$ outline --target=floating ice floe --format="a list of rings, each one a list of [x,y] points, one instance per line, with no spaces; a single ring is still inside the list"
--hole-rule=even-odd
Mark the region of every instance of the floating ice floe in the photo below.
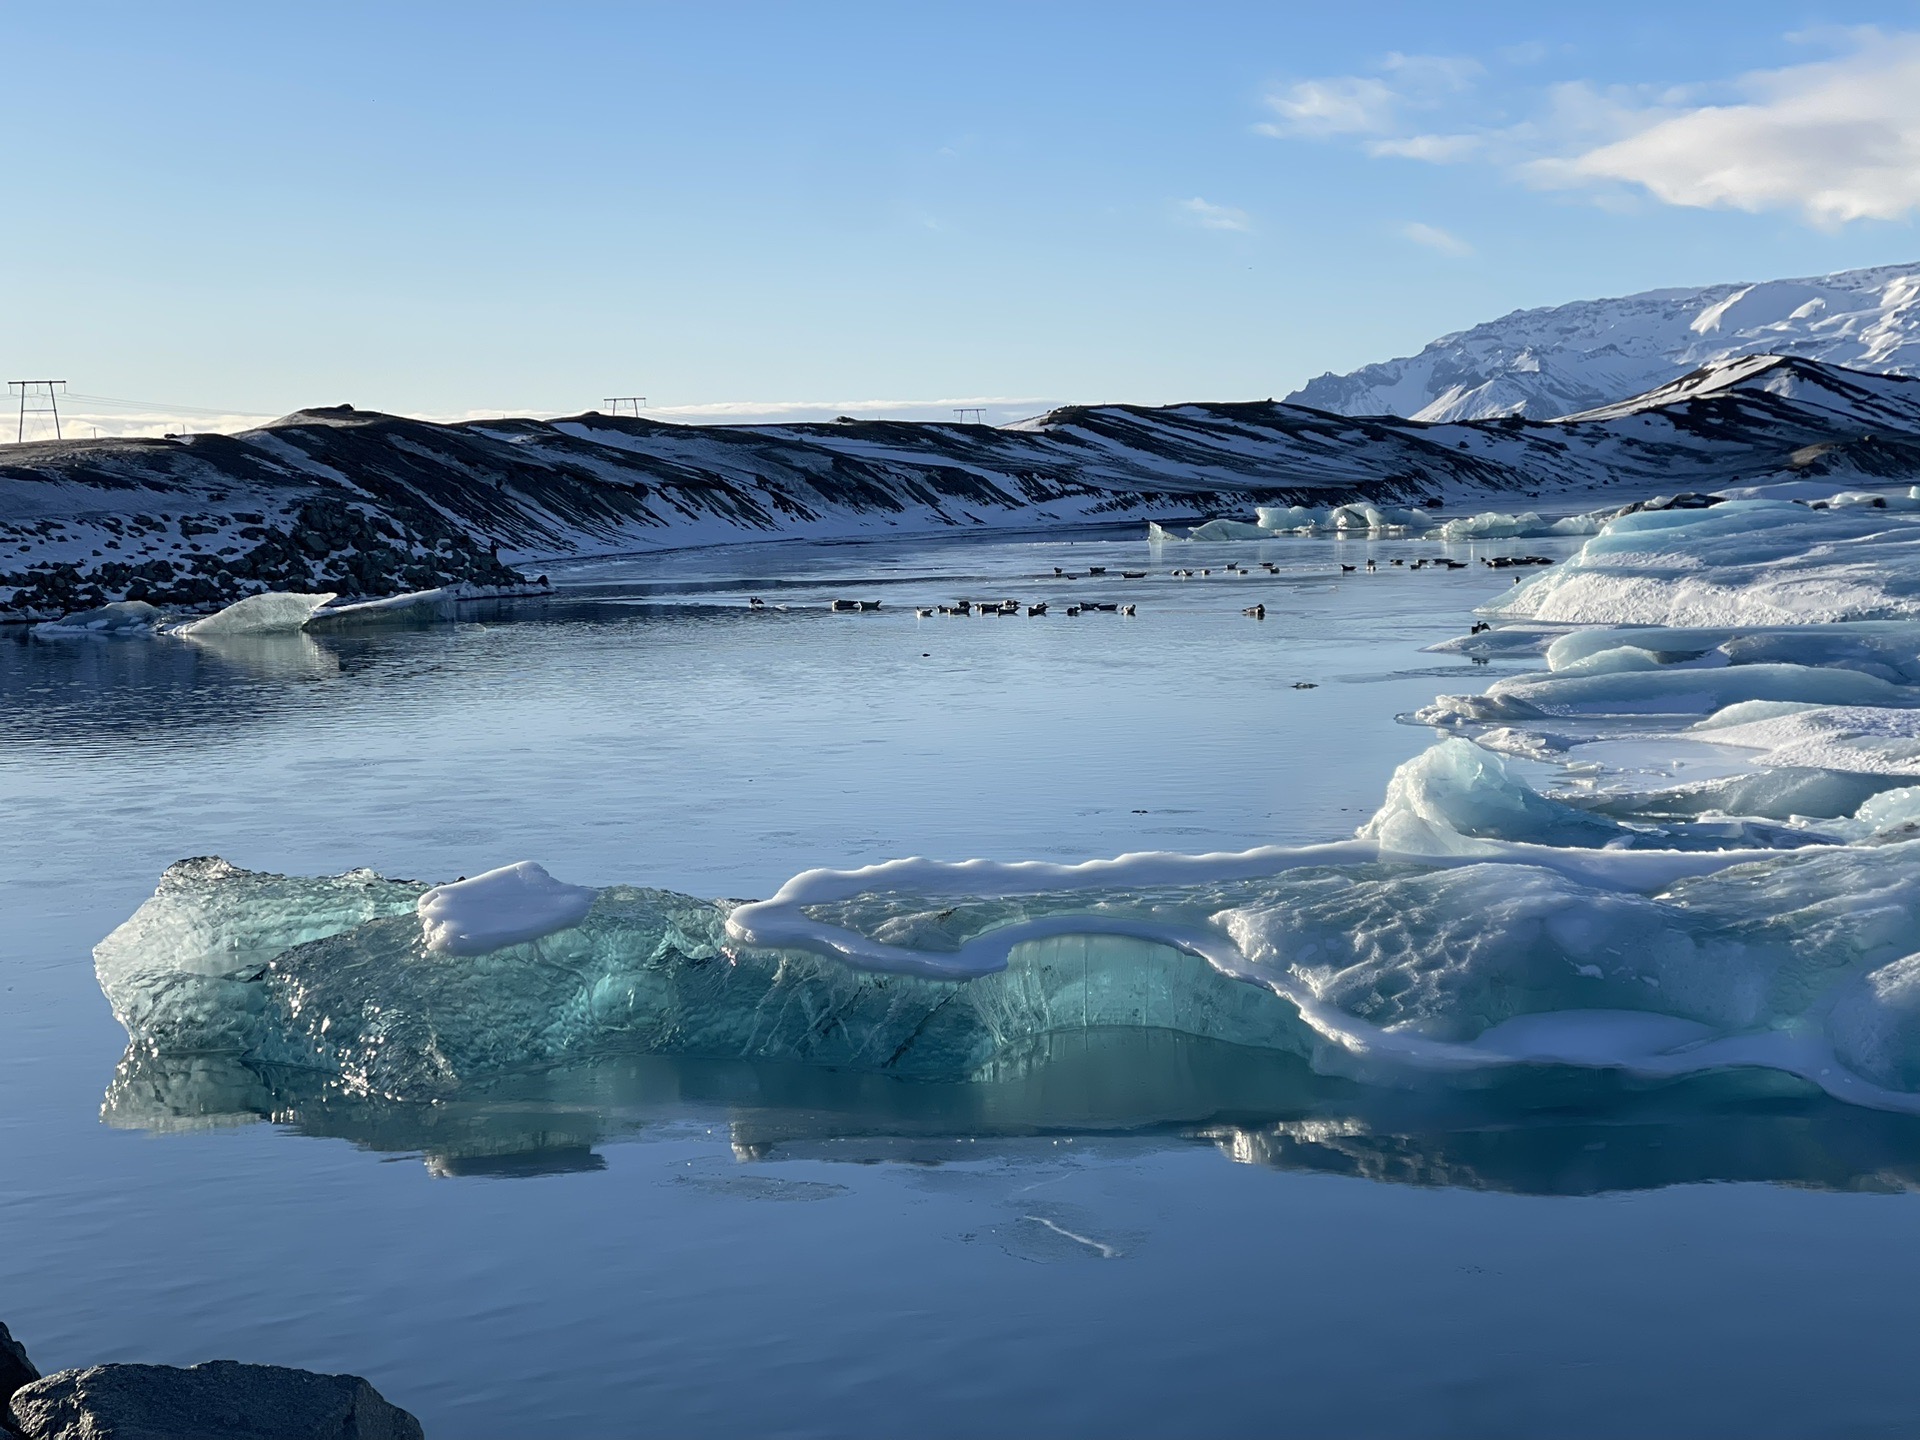
[[[1154,544],[1215,541],[1266,540],[1282,535],[1325,533],[1350,533],[1376,535],[1400,534],[1423,529],[1433,523],[1424,511],[1355,503],[1323,508],[1299,506],[1257,507],[1257,523],[1225,518],[1207,521],[1183,534],[1154,522],[1149,523],[1148,538]]]
[[[1184,536],[1175,535],[1156,524],[1151,527],[1150,539],[1157,543],[1164,543],[1169,540],[1208,541],[1237,540],[1259,540],[1272,538],[1272,532],[1256,524],[1228,519],[1215,519],[1193,528]]]
[[[370,599],[362,598],[336,600],[315,611],[308,621],[308,629],[335,628],[368,624],[413,623],[451,618],[459,613],[460,607],[477,601],[539,597],[552,594],[552,586],[539,584],[503,586],[485,586],[462,582],[452,585]]]
[[[313,593],[267,592],[242,599],[209,616],[163,627],[168,634],[204,638],[224,636],[286,634],[301,631],[316,612],[337,598],[333,592]]]
[[[1604,516],[1594,514],[1569,516],[1548,521],[1533,511],[1516,514],[1485,512],[1477,515],[1446,520],[1429,533],[1434,538],[1454,542],[1487,539],[1532,538],[1593,535],[1599,532],[1605,522]]]
[[[1324,508],[1293,506],[1256,508],[1259,529],[1269,532],[1311,533],[1320,531],[1384,533],[1408,529],[1423,529],[1432,523],[1425,511],[1407,508],[1377,506],[1363,501]]]
[[[212,614],[186,619],[170,619],[165,611],[144,601],[117,602],[35,625],[31,633],[40,638],[51,639],[145,635],[161,635],[202,639],[295,633],[322,624],[343,626],[359,624],[447,619],[458,613],[460,606],[478,601],[547,596],[553,592],[549,584],[486,586],[460,584],[372,599],[357,598],[343,601],[335,593],[266,592],[243,598]]]
[[[36,624],[31,633],[39,639],[63,639],[151,634],[164,617],[163,612],[153,605],[140,601],[121,601]]]
[[[1614,510],[1549,519],[1534,512],[1510,513],[1493,511],[1441,520],[1429,510],[1381,506],[1360,502],[1332,507],[1288,506],[1257,506],[1255,523],[1229,518],[1210,520],[1182,534],[1156,523],[1149,524],[1149,540],[1154,543],[1272,539],[1279,535],[1362,534],[1373,536],[1412,535],[1449,542],[1500,539],[1593,535],[1615,514]]]

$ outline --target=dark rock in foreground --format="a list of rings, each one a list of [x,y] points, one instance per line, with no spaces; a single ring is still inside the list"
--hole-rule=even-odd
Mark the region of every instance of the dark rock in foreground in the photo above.
[[[27,1384],[14,1394],[11,1404],[13,1427],[28,1440],[261,1440],[421,1440],[423,1429],[412,1415],[386,1401],[366,1380],[350,1375],[325,1375],[282,1367],[214,1361],[188,1368],[138,1364],[115,1364],[65,1371]]]
[[[11,1396],[20,1388],[42,1378],[22,1345],[13,1338],[5,1325],[0,1322],[0,1431],[9,1430],[8,1405]]]

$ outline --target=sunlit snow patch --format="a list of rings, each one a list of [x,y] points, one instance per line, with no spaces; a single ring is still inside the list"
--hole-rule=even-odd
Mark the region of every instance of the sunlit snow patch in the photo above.
[[[558,881],[537,863],[523,861],[428,890],[418,900],[416,908],[429,949],[453,955],[476,955],[535,940],[579,924],[591,908],[598,891]]]

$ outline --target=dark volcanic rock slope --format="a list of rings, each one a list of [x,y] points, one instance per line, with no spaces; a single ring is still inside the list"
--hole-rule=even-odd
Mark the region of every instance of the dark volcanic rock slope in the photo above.
[[[1920,472],[1920,382],[1775,357],[1754,357],[1701,371],[1638,401],[1548,424],[1512,419],[1444,425],[1343,416],[1277,403],[1066,408],[1017,428],[876,421],[779,427],[689,427],[599,416],[439,425],[341,407],[304,411],[242,435],[30,445],[0,449],[0,613],[47,615],[126,597],[203,607],[269,588],[379,595],[455,582],[512,584],[527,563],[555,557],[799,535],[862,535],[1124,518],[1161,519],[1249,514],[1254,503],[1416,502],[1428,498],[1498,502],[1499,493],[1634,483],[1693,489],[1768,478],[1797,467],[1886,478]]]

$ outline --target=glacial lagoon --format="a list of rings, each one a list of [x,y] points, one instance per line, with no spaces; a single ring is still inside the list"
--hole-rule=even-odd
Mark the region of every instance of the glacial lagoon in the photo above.
[[[1658,854],[1862,847],[1827,864],[1879,865],[1889,935],[1841,935],[1832,945],[1900,949],[1901,815],[1883,815],[1905,760],[1853,764],[1846,802],[1649,804],[1547,793],[1602,785],[1697,797],[1748,772],[1756,745],[1858,746],[1862,727],[1821,729],[1815,702],[1897,710],[1908,682],[1886,630],[1758,641],[1700,634],[1561,654],[1466,633],[1490,601],[1539,619],[1579,585],[1524,585],[1475,561],[1525,550],[1565,562],[1586,536],[1469,542],[1312,536],[1148,546],[1132,528],[1044,538],[729,547],[556,569],[556,599],[501,602],[460,622],[325,634],[0,642],[0,792],[5,795],[4,1205],[25,1245],[0,1262],[9,1319],[43,1364],[243,1357],[362,1374],[440,1433],[1073,1433],[1298,1430],[1413,1434],[1902,1431],[1920,1394],[1903,1351],[1920,1123],[1894,1105],[1847,1103],[1789,1065],[1504,1064],[1432,1084],[1154,1022],[1056,1026],[1003,1043],[964,1077],[777,1054],[593,1052],[424,1086],[364,1084],[219,1048],[131,1051],[96,978],[93,953],[187,856],[286,878],[368,871],[419,888],[530,859],[571,884],[760,900],[800,873],[900,859],[1080,862],[1138,852],[1196,855],[1343,841],[1362,826],[1440,829],[1449,864],[1341,881],[1376,888],[1361,922],[1386,935],[1417,898],[1518,843],[1556,848],[1587,878]],[[1701,952],[1723,955],[1759,902],[1703,872],[1678,899],[1606,893],[1592,912],[1657,938],[1682,911]],[[1445,986],[1382,973],[1340,1013],[1434,1035]],[[1439,764],[1457,732],[1481,735],[1503,809],[1491,820],[1453,803],[1489,784]],[[1506,883],[1454,899],[1453,944],[1493,954]],[[915,947],[912,906],[811,917]],[[1047,616],[915,615],[963,596],[1049,601]],[[1855,1024],[1840,1048],[1871,1031],[1876,1089],[1897,1092],[1899,1033]],[[1351,931],[1355,916],[1304,892],[1271,909]],[[1675,734],[1734,706],[1766,735]],[[1616,1016],[1651,961],[1591,1009]],[[1707,700],[1648,700],[1675,673]],[[1907,519],[1848,523],[1905,544]],[[1591,1028],[1520,1048],[1611,1042]],[[1139,608],[1065,615],[1076,597]],[[878,611],[831,613],[838,597],[880,600]],[[1554,985],[1587,980],[1555,950]],[[1465,569],[1409,568],[1443,552]]]

